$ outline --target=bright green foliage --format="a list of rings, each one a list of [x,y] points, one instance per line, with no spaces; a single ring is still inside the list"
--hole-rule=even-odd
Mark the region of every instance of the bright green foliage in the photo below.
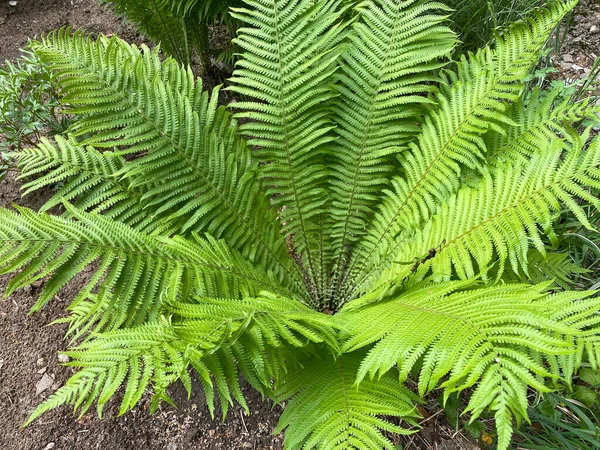
[[[517,159],[527,162],[536,152],[540,142],[556,139],[558,137],[572,141],[578,139],[577,133],[569,128],[567,124],[575,124],[586,119],[597,123],[599,119],[593,115],[589,115],[589,101],[585,100],[581,102],[573,103],[569,97],[558,100],[564,89],[560,88],[541,93],[536,86],[527,99],[522,98],[511,104],[508,114],[515,123],[505,128],[500,133],[489,133],[486,137],[486,144],[488,148],[487,157],[490,164],[513,161]]]
[[[151,381],[155,393],[154,409],[161,399],[172,403],[166,391],[167,386],[180,379],[190,392],[191,378],[187,371],[188,366],[193,367],[199,375],[206,392],[210,410],[214,411],[214,400],[212,375],[222,401],[221,405],[224,416],[233,398],[246,406],[239,384],[236,365],[247,370],[246,375],[255,375],[256,386],[268,390],[269,376],[284,366],[285,360],[276,350],[285,344],[301,348],[307,340],[318,343],[325,342],[335,347],[335,328],[318,313],[295,301],[274,295],[252,298],[252,301],[204,298],[196,304],[167,301],[163,309],[186,320],[174,322],[164,316],[145,324],[106,333],[66,353],[78,362],[70,364],[83,368],[67,384],[55,393],[29,418],[28,423],[44,412],[66,402],[73,403],[83,414],[97,399],[99,414],[104,405],[126,380],[127,388],[121,404],[121,414],[134,407]],[[268,345],[273,348],[273,352],[264,352]]]
[[[413,425],[418,415],[413,402],[418,402],[419,398],[413,393],[397,383],[397,374],[392,371],[375,380],[366,380],[358,386],[352,386],[365,353],[357,352],[339,357],[335,361],[327,357],[320,359],[315,357],[303,362],[302,366],[289,375],[287,383],[275,392],[277,400],[290,400],[275,432],[285,430],[285,448],[306,448],[321,447],[334,449],[361,448],[393,448],[393,443],[379,433],[379,429],[394,433],[406,434],[411,432],[376,416],[381,415],[401,417]]]
[[[22,185],[22,195],[68,180],[49,201],[41,207],[41,211],[47,211],[65,201],[73,201],[76,206],[82,209],[100,213],[108,209],[106,216],[127,224],[136,224],[137,228],[156,227],[162,222],[161,215],[155,214],[153,219],[147,224],[139,223],[147,217],[140,202],[142,191],[132,186],[132,182],[120,179],[119,174],[126,161],[119,155],[112,155],[108,152],[101,153],[90,147],[82,149],[75,141],[68,142],[60,136],[56,136],[56,145],[44,138],[37,148],[24,149],[19,155],[22,172],[21,178],[29,180]]]
[[[179,379],[191,389],[190,369],[198,373],[212,413],[218,396],[224,415],[233,400],[245,406],[240,376],[262,393],[287,404],[278,428],[285,431],[287,449],[393,449],[387,433],[415,432],[418,398],[438,388],[447,396],[468,389],[471,394],[467,409],[473,421],[488,409],[495,416],[500,450],[509,447],[514,421],[527,420],[527,390],[545,391],[560,378],[568,383],[583,361],[595,368],[600,363],[599,300],[589,292],[562,291],[573,267],[549,245],[557,240],[552,227],[561,211],[570,210],[584,226],[591,227],[580,201],[600,207],[588,190],[600,188],[600,140],[573,128],[599,111],[585,102],[556,101],[559,92],[526,91],[524,83],[551,31],[575,3],[552,3],[529,21],[512,26],[496,43],[451,64],[447,59],[457,40],[444,24],[446,10],[436,3],[394,0],[368,0],[353,7],[335,0],[250,0],[232,13],[243,23],[237,42],[242,51],[230,90],[241,95],[234,115],[217,105],[218,89],[209,94],[184,66],[113,38],[91,38],[62,29],[34,46],[39,56],[58,79],[67,110],[79,118],[66,135],[21,152],[18,160],[28,192],[61,182],[60,189],[39,212],[1,210],[2,273],[16,272],[7,293],[40,279],[46,280],[37,309],[86,266],[94,268],[89,282],[73,302],[65,321],[77,346],[68,352],[79,372],[34,412],[31,418],[67,402],[83,413],[96,402],[99,409],[123,386],[122,413],[134,406],[148,388],[154,392],[152,408],[169,399],[167,386]],[[410,379],[417,381],[417,394],[403,384]],[[64,204],[62,217],[45,214]],[[387,416],[404,419],[400,426],[388,422]]]
[[[597,186],[600,175],[598,168],[600,161],[600,141],[596,140],[591,147],[592,151],[582,152],[580,141],[567,151],[561,144],[547,149],[545,154],[537,153],[526,163],[516,165],[504,164],[499,166],[491,173],[486,173],[476,187],[464,187],[444,203],[437,214],[400,247],[400,256],[427,254],[428,249],[439,246],[439,256],[431,260],[432,269],[436,276],[448,279],[454,274],[460,279],[469,279],[480,273],[485,276],[490,264],[495,260],[497,273],[502,275],[507,259],[515,272],[528,269],[528,248],[533,245],[543,256],[545,250],[538,224],[545,230],[551,226],[553,212],[559,210],[561,201],[572,210],[582,223],[588,224],[582,208],[570,198],[573,193],[599,207],[599,201],[586,191],[581,185]],[[384,277],[394,276],[384,272]]]
[[[346,48],[342,55],[335,88],[340,93],[333,114],[338,138],[332,152],[336,154],[331,170],[331,188],[334,192],[331,215],[326,224],[334,241],[333,249],[337,259],[336,271],[341,272],[348,257],[346,249],[364,236],[369,214],[378,200],[379,190],[388,184],[388,179],[395,172],[394,154],[400,152],[419,130],[418,121],[424,111],[422,105],[433,103],[425,94],[434,90],[432,82],[438,81],[433,71],[441,66],[440,58],[451,50],[454,42],[448,29],[439,24],[444,17],[431,13],[443,7],[439,3],[383,2],[380,6],[373,3],[360,4],[357,10],[365,20],[355,23]],[[420,18],[419,23],[415,23],[416,16]]]
[[[102,203],[102,208],[122,197],[118,194],[107,200],[102,192],[107,189],[113,189],[116,181],[120,184],[119,189],[136,190],[140,198],[138,206],[116,204],[107,215],[118,214],[120,219],[146,232],[158,231],[188,235],[193,232],[208,232],[217,238],[223,237],[253,262],[260,261],[271,270],[299,278],[299,273],[289,260],[284,240],[278,233],[274,212],[269,210],[268,201],[259,194],[260,186],[254,181],[256,164],[251,160],[249,146],[236,135],[236,127],[225,108],[217,106],[218,88],[210,94],[202,91],[202,83],[196,82],[190,70],[182,70],[171,60],[161,65],[155,52],[143,58],[139,50],[116,40],[101,39],[97,44],[82,38],[70,40],[64,32],[53,49],[41,47],[38,51],[53,69],[67,67],[69,78],[62,85],[72,112],[87,117],[71,129],[71,135],[85,138],[82,142],[100,148],[120,147],[116,155],[148,152],[113,174],[103,173],[87,201]],[[67,151],[69,144],[58,142],[65,149],[48,158],[48,154],[24,155],[24,176],[38,169],[38,161],[48,170],[53,159],[60,172],[66,165],[72,170],[84,169],[81,163],[72,164],[73,150]],[[79,194],[80,186],[76,181],[63,189]],[[124,69],[117,78],[111,68],[118,66]],[[153,209],[152,216],[137,213],[149,207]],[[106,116],[106,110],[112,111],[115,103],[119,104],[119,111]],[[57,173],[46,178],[44,182],[61,179]],[[69,55],[77,55],[77,64],[71,64]],[[81,174],[78,180],[89,175]]]
[[[467,408],[476,417],[488,406],[495,414],[499,436],[499,447],[504,448],[510,443],[511,429],[511,416],[521,419],[527,417],[527,388],[531,387],[541,392],[548,390],[538,377],[572,376],[572,367],[579,363],[572,352],[571,331],[573,326],[580,329],[600,323],[600,318],[593,318],[598,306],[597,299],[580,300],[582,294],[574,293],[546,294],[543,284],[539,293],[530,286],[517,284],[479,287],[472,281],[434,284],[426,283],[403,292],[400,296],[390,295],[388,299],[360,309],[340,312],[338,318],[345,326],[350,337],[345,343],[344,350],[350,352],[376,342],[358,369],[357,380],[376,378],[396,366],[400,372],[400,381],[406,380],[416,364],[420,369],[418,388],[421,395],[432,390],[441,382],[445,395],[477,385]],[[544,354],[561,355],[556,361],[558,370],[553,373],[539,357]]]
[[[242,133],[250,135],[249,144],[260,146],[256,157],[266,163],[261,172],[268,186],[267,195],[273,195],[273,203],[279,208],[284,232],[292,242],[296,252],[303,256],[309,282],[314,288],[314,296],[325,293],[327,283],[325,269],[326,260],[322,229],[327,198],[325,187],[327,172],[322,148],[333,143],[332,124],[328,105],[336,95],[327,83],[336,71],[335,61],[339,55],[343,27],[338,23],[342,13],[338,1],[322,0],[314,4],[310,2],[294,2],[289,5],[265,4],[251,0],[247,4],[255,9],[234,9],[234,17],[254,27],[240,29],[241,35],[235,42],[246,52],[232,78],[233,90],[241,94],[259,99],[263,102],[237,102],[235,107],[243,110],[237,116],[250,119],[239,128]],[[279,17],[289,8],[289,17]],[[321,298],[314,298],[312,302],[321,302]]]
[[[539,13],[530,25],[523,23],[515,25],[509,34],[498,40],[496,49],[484,48],[468,59],[464,58],[457,64],[456,72],[450,72],[438,98],[439,106],[425,117],[425,121],[416,142],[411,142],[407,150],[400,155],[400,166],[403,173],[392,178],[392,189],[387,191],[373,224],[374,231],[365,238],[357,250],[358,257],[351,263],[348,271],[352,280],[362,280],[391,263],[390,258],[404,259],[398,252],[398,248],[406,239],[398,239],[398,235],[409,234],[420,228],[444,201],[459,189],[461,171],[469,169],[481,172],[487,148],[483,136],[490,130],[500,131],[513,121],[504,113],[507,102],[517,101],[523,91],[523,78],[534,65],[548,32],[556,22],[555,17],[550,14]],[[442,245],[442,239],[433,246]]]

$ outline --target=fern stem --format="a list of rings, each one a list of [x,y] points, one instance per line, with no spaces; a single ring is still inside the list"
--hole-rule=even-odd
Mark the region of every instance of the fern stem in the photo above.
[[[281,37],[279,33],[280,20],[279,18],[277,0],[272,0],[275,36],[277,48],[277,58],[279,74],[279,98],[281,106],[281,119],[284,137],[284,147],[287,164],[289,171],[289,177],[294,197],[295,208],[297,212],[302,232],[301,238],[304,244],[307,258],[307,265],[311,284],[315,282],[318,286],[322,285],[322,280],[315,280],[313,258],[299,199],[294,170],[293,171],[292,157],[289,146],[289,134],[287,122],[287,106],[285,100],[285,95],[283,89],[285,68],[283,65],[283,57],[281,51]],[[313,297],[313,303],[319,299]]]
[[[345,217],[339,255],[336,265],[336,275],[334,278],[336,286],[334,290],[334,302],[338,298],[341,289],[345,281],[345,275],[351,272],[348,271],[342,274],[343,269],[342,264],[345,257],[350,256],[344,251],[348,236],[348,229],[352,213],[360,169],[367,141],[372,125],[373,115],[377,97],[381,89],[384,74],[387,67],[390,53],[398,31],[398,25],[403,6],[400,1],[396,1],[397,10],[394,19],[393,30],[387,45],[384,59],[379,70],[379,75],[377,81],[377,85],[374,91],[370,102],[369,113],[363,132],[358,152],[358,157],[354,168],[354,172],[351,184],[352,188],[351,190]],[[344,298],[339,300],[343,302]]]

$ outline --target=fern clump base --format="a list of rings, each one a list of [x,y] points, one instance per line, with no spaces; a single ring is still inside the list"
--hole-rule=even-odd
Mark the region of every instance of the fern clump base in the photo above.
[[[241,23],[236,44],[242,51],[228,89],[240,98],[228,107],[218,105],[219,87],[207,93],[186,66],[115,38],[93,38],[63,28],[34,44],[36,54],[56,77],[64,109],[77,118],[67,132],[18,153],[24,194],[60,183],[60,189],[37,213],[24,208],[0,209],[0,273],[14,273],[6,295],[41,279],[47,280],[33,309],[40,309],[88,265],[93,273],[68,308],[69,365],[80,370],[35,410],[27,423],[59,405],[71,404],[80,415],[95,405],[99,413],[116,392],[122,392],[121,413],[127,413],[150,389],[153,410],[169,399],[168,386],[179,380],[190,391],[194,371],[202,384],[212,415],[218,398],[223,418],[234,401],[246,406],[240,385],[241,376],[262,394],[286,405],[278,426],[289,449],[394,449],[390,435],[417,432],[421,398],[436,389],[446,398],[457,392],[470,396],[466,411],[473,420],[490,410],[496,420],[498,449],[509,449],[514,426],[527,419],[528,391],[548,392],[556,379],[570,380],[582,364],[599,367],[599,300],[593,293],[564,290],[571,267],[554,247],[553,225],[562,210],[569,209],[583,225],[592,228],[579,201],[600,206],[589,190],[600,188],[600,140],[589,137],[599,109],[585,102],[558,101],[558,91],[527,90],[522,81],[535,65],[548,35],[575,3],[553,3],[497,36],[493,45],[455,61],[448,60],[458,40],[446,24],[447,9],[439,2],[372,0],[354,6],[335,0],[249,0],[230,14]],[[62,205],[62,215],[47,212]]]

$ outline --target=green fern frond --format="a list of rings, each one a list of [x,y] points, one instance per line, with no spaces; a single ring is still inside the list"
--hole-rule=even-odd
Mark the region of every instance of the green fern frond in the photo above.
[[[190,35],[189,24],[184,14],[176,14],[171,7],[170,2],[163,0],[150,0],[141,2],[133,0],[102,0],[103,3],[110,4],[117,15],[125,18],[136,25],[139,30],[155,43],[160,44],[166,53],[174,57],[182,63],[192,63],[192,43],[188,39]]]
[[[259,297],[240,300],[199,297],[192,303],[186,303],[168,298],[162,311],[170,314],[168,319],[163,316],[150,323],[132,328],[99,334],[93,339],[66,353],[74,360],[67,365],[82,369],[61,388],[37,408],[28,419],[29,423],[41,414],[62,404],[71,404],[83,415],[95,401],[100,415],[104,405],[124,384],[125,393],[121,406],[121,414],[134,407],[151,383],[153,395],[153,410],[161,400],[171,402],[165,389],[180,378],[189,392],[192,383],[187,368],[192,367],[197,371],[204,386],[210,411],[214,412],[214,392],[215,384],[224,415],[234,398],[244,406],[245,402],[239,385],[238,364],[244,375],[255,379],[263,389],[269,389],[273,371],[269,369],[269,360],[277,357],[279,347],[303,347],[311,343],[326,343],[336,348],[337,344],[331,319],[311,310],[298,301],[266,293]],[[280,368],[286,361],[276,360]],[[250,362],[248,354],[257,358]]]
[[[76,360],[67,364],[83,368],[70,378],[66,385],[62,387],[36,408],[24,425],[26,425],[45,412],[64,404],[72,404],[75,411],[79,410],[82,416],[90,407],[96,399],[98,403],[98,413],[101,415],[104,404],[115,394],[126,379],[127,386],[121,405],[121,413],[132,408],[142,397],[153,377],[160,381],[164,385],[179,378],[186,370],[185,360],[183,355],[186,349],[178,340],[173,328],[164,318],[163,320],[136,328],[105,334],[67,353]]]
[[[302,367],[290,371],[285,380],[278,388],[275,393],[279,401],[286,401],[287,405],[281,417],[275,432],[285,431],[285,447],[291,450],[300,449],[326,448],[333,450],[352,449],[356,450],[381,448],[394,449],[394,445],[381,431],[405,434],[415,432],[391,423],[380,416],[401,417],[414,426],[418,413],[414,404],[420,400],[409,390],[397,382],[397,377],[389,372],[376,381],[366,380],[358,386],[355,385],[356,372],[364,355],[359,352],[354,354],[344,355],[335,360],[331,358],[315,358],[302,362]]]
[[[187,380],[189,376],[187,371],[191,357],[199,361],[207,349],[216,350],[223,340],[231,335],[232,329],[229,322],[219,323],[215,321],[197,322],[193,323],[196,340],[187,341],[178,334],[183,327],[172,324],[163,317],[162,320],[135,328],[102,334],[93,340],[67,353],[73,360],[68,365],[82,368],[66,384],[52,395],[33,412],[26,424],[45,412],[63,404],[74,404],[74,410],[84,414],[96,400],[100,416],[104,405],[125,382],[125,393],[121,405],[121,414],[135,406],[151,383],[155,399],[169,401],[166,389],[171,383],[179,379]],[[210,383],[210,375],[208,367],[200,362],[194,364],[202,378]],[[190,382],[184,381],[184,385],[189,386]]]
[[[528,280],[535,284],[537,284],[552,280],[556,286],[565,289],[573,288],[574,282],[574,275],[586,273],[590,271],[581,267],[570,258],[569,254],[550,251],[546,251],[544,255],[536,249],[531,248],[528,252],[527,259],[527,270],[517,274],[507,271],[502,276],[503,280],[509,282],[518,282]]]
[[[527,161],[530,157],[539,151],[541,142],[551,142],[558,139],[566,139],[573,143],[573,137],[575,133],[571,126],[586,119],[598,123],[599,119],[600,108],[590,104],[589,99],[574,104],[569,97],[559,101],[558,97],[563,93],[562,89],[556,88],[546,93],[542,92],[536,87],[527,98],[522,98],[511,105],[508,114],[514,125],[508,125],[500,132],[491,131],[486,138],[486,142],[488,150],[487,158],[490,164],[514,163],[519,160]]]
[[[499,448],[507,449],[512,431],[512,417],[527,418],[527,385],[541,392],[549,390],[541,380],[561,376],[560,370],[555,371],[532,358],[531,352],[553,355],[567,355],[576,353],[572,338],[583,336],[586,327],[600,323],[600,317],[589,318],[600,306],[600,299],[584,299],[592,293],[573,293],[545,294],[546,286],[510,285],[480,288],[472,281],[421,285],[379,303],[357,310],[340,313],[339,317],[349,335],[343,349],[350,353],[366,346],[370,348],[357,373],[357,382],[375,379],[396,366],[400,372],[400,381],[406,380],[415,366],[419,368],[419,390],[420,396],[440,385],[445,389],[445,395],[477,385],[467,409],[476,417],[488,407],[495,412],[499,434]]]
[[[22,150],[18,156],[18,166],[21,171],[20,179],[29,180],[22,185],[21,191],[23,195],[45,188],[51,188],[55,185],[62,184],[61,188],[39,209],[43,212],[67,201],[71,202],[79,209],[96,213],[105,212],[106,217],[125,223],[141,231],[150,232],[155,229],[168,230],[168,215],[159,214],[155,211],[151,214],[144,210],[144,205],[141,201],[144,191],[131,186],[131,182],[119,176],[127,162],[121,157],[108,152],[100,153],[91,147],[82,147],[73,140],[68,141],[58,135],[54,137],[57,145],[44,138],[38,146]]]
[[[219,18],[224,20],[228,20],[227,15],[229,8],[241,6],[242,2],[238,0],[160,0],[169,4],[172,10],[180,14],[190,15],[197,14],[201,19],[212,20]]]
[[[198,319],[226,317],[246,317],[261,331],[262,337],[271,347],[280,347],[287,343],[298,347],[305,346],[308,342],[319,343],[325,343],[335,351],[338,347],[335,329],[336,325],[331,317],[315,311],[296,300],[273,294],[262,292],[259,297],[242,299],[234,302],[229,299],[223,299],[199,298],[197,303],[170,302],[169,310],[178,316],[190,319]]]
[[[187,303],[169,300],[168,311],[185,322],[202,321],[237,324],[228,339],[227,347],[221,347],[208,351],[203,358],[214,377],[220,397],[223,417],[227,414],[227,405],[232,403],[230,388],[239,404],[245,405],[245,401],[237,382],[237,369],[260,392],[272,394],[271,384],[285,375],[285,367],[294,360],[293,354],[289,352],[290,347],[305,347],[311,343],[325,343],[333,352],[339,352],[336,329],[338,328],[332,318],[316,312],[296,300],[265,292],[258,297],[239,300],[209,298],[205,297],[197,298],[195,303]],[[190,326],[180,335],[190,341],[198,340],[195,328]],[[205,392],[213,390],[210,378],[204,377],[203,382]],[[213,397],[207,398],[211,415],[214,410]],[[217,376],[221,371],[229,366],[228,375]],[[196,360],[190,363],[198,370],[195,365],[202,364]]]
[[[471,393],[468,409],[474,419],[490,409],[496,417],[499,450],[508,449],[514,421],[527,420],[527,391],[545,392],[562,379],[569,381],[583,363],[600,366],[600,300],[591,293],[559,292],[557,286],[568,286],[573,264],[554,251],[559,241],[553,227],[566,210],[585,226],[592,227],[589,211],[600,203],[591,193],[600,188],[600,139],[591,140],[588,122],[598,110],[585,101],[575,104],[559,100],[559,90],[527,92],[524,82],[550,32],[575,1],[551,3],[527,21],[502,31],[495,44],[446,67],[440,66],[455,40],[442,22],[443,6],[419,0],[251,0],[233,13],[243,24],[237,41],[243,52],[232,80],[241,128],[225,107],[219,107],[219,88],[207,93],[189,69],[154,52],[101,36],[97,40],[61,29],[33,46],[59,84],[65,109],[78,120],[55,144],[47,140],[19,155],[26,193],[61,182],[61,189],[42,209],[64,204],[66,211],[60,218],[30,211],[0,209],[0,273],[15,272],[6,293],[43,279],[46,283],[33,310],[40,308],[87,266],[91,277],[69,307],[68,335],[80,344],[68,353],[80,372],[36,410],[31,418],[67,402],[83,413],[95,403],[99,410],[122,388],[122,413],[138,403],[146,390],[152,390],[151,411],[169,399],[167,387],[179,379],[189,392],[195,369],[213,415],[217,399],[224,416],[235,401],[247,408],[240,381],[242,377],[261,393],[287,405],[278,427],[288,449],[393,449],[388,433],[414,432],[383,417],[397,417],[414,426],[418,398],[439,387],[446,396],[458,392]],[[207,13],[217,3],[192,0],[155,0],[174,14]],[[410,377],[418,382],[418,395],[404,387]]]
[[[73,301],[73,308],[81,301],[93,300],[93,305],[85,319],[88,326],[94,326],[96,330],[117,328],[123,325],[129,326],[156,319],[162,310],[160,293],[172,284],[176,285],[178,291],[189,291],[203,295],[236,297],[255,293],[267,287],[282,293],[280,284],[228,249],[225,244],[212,238],[189,240],[152,237],[98,215],[83,213],[67,205],[69,212],[76,220],[34,213],[20,207],[18,213],[0,208],[0,241],[4,244],[0,254],[2,261],[1,274],[22,270],[10,280],[5,295],[45,277],[49,277],[32,311],[40,310],[63,287],[87,266],[98,263],[94,275]]]
[[[487,47],[459,63],[456,72],[448,75],[449,88],[443,90],[437,99],[440,104],[426,118],[417,142],[410,145],[410,150],[399,155],[403,175],[392,178],[392,190],[386,191],[386,195],[372,223],[371,230],[357,250],[357,255],[348,270],[351,280],[390,265],[390,255],[395,255],[397,246],[402,242],[400,235],[420,227],[450,195],[458,190],[460,183],[460,174],[463,167],[481,170],[486,149],[483,135],[490,129],[501,131],[504,125],[512,123],[504,113],[507,101],[518,100],[523,87],[523,79],[538,60],[540,50],[548,36],[566,12],[574,6],[574,2],[550,4],[548,8],[537,13],[533,21],[515,24],[503,37],[498,39],[494,51]]]
[[[321,292],[325,283],[322,264],[325,243],[321,237],[322,217],[327,199],[324,190],[327,172],[324,165],[324,146],[334,139],[331,131],[333,127],[327,105],[335,95],[326,83],[336,70],[335,64],[339,51],[336,46],[341,40],[343,27],[338,22],[340,18],[339,0],[272,0],[268,2],[248,0],[246,4],[254,9],[234,8],[232,15],[246,25],[239,30],[240,34],[235,43],[244,51],[231,80],[233,85],[230,89],[253,100],[237,102],[234,106],[242,111],[235,115],[240,118],[253,119],[240,126],[241,132],[250,136],[249,143],[259,147],[255,155],[266,164],[260,166],[261,175],[269,186],[267,193],[280,212],[284,234],[293,242],[295,249],[305,263],[311,280]]]
[[[472,278],[479,273],[486,273],[491,263],[498,260],[497,277],[502,275],[507,259],[515,273],[528,270],[527,255],[531,244],[544,256],[545,248],[541,235],[549,230],[556,213],[565,205],[585,224],[591,227],[576,198],[584,199],[600,209],[600,202],[587,191],[587,186],[600,187],[600,140],[596,139],[587,149],[581,149],[582,143],[578,138],[577,146],[566,153],[560,142],[533,156],[527,165],[521,164],[514,167],[506,164],[491,173],[485,173],[482,182],[475,188],[465,187],[443,204],[439,212],[411,239],[406,240],[395,257],[398,262],[428,254],[429,249],[436,249],[435,257],[427,261],[435,275],[448,280],[453,274],[462,279]],[[379,283],[395,278],[395,272],[404,270],[396,263],[387,271],[382,272]]]
[[[150,0],[143,2],[136,0],[100,0],[104,3],[110,4],[117,15],[125,18],[135,24],[137,28],[156,44],[160,44],[162,49],[169,55],[176,58],[179,62],[189,64],[193,59],[193,49],[200,57],[203,69],[208,69],[210,51],[208,39],[208,26],[218,21],[227,23],[231,32],[236,28],[234,22],[227,13],[229,8],[241,6],[241,0]]]
[[[419,130],[418,121],[425,111],[423,104],[433,103],[428,93],[435,91],[436,71],[444,64],[443,59],[451,52],[456,40],[450,29],[440,24],[446,18],[439,13],[447,8],[436,2],[384,0],[360,3],[357,9],[358,14],[342,53],[335,91],[340,93],[333,110],[338,137],[332,149],[331,186],[333,200],[328,225],[333,243],[334,253],[337,257],[337,270],[341,270],[348,248],[363,237],[368,219],[384,187],[395,170],[394,157]]]
[[[239,250],[244,256],[277,272],[280,277],[295,279],[298,291],[303,287],[301,275],[288,255],[286,243],[279,234],[276,220],[255,179],[256,163],[252,161],[247,143],[236,135],[237,126],[223,107],[217,107],[218,90],[202,93],[201,81],[195,82],[191,73],[171,61],[161,64],[156,53],[141,52],[117,39],[100,39],[95,42],[79,33],[70,38],[67,30],[61,30],[45,39],[37,48],[43,60],[58,73],[59,84],[73,113],[83,116],[71,131],[72,135],[88,137],[82,142],[99,148],[118,147],[121,153],[143,153],[140,157],[127,162],[119,175],[130,187],[142,191],[139,207],[169,219],[163,229],[158,222],[150,221],[154,231],[188,234],[192,232],[207,232],[216,237],[225,239],[231,247]]]

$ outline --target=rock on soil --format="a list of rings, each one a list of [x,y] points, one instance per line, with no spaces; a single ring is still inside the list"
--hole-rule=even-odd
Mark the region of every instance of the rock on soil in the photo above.
[[[54,383],[54,378],[46,373],[44,372],[42,377],[36,384],[36,394],[38,395],[51,388]]]

